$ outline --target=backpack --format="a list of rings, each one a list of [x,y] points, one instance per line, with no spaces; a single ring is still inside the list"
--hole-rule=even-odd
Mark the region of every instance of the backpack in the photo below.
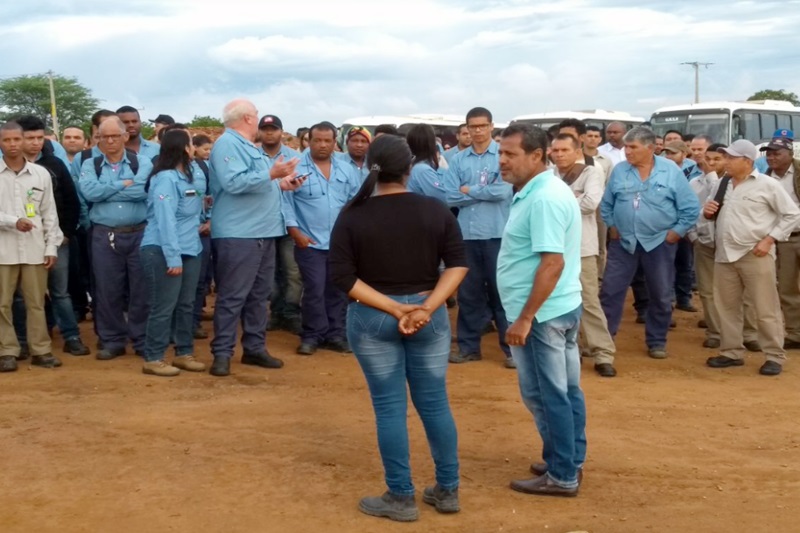
[[[139,163],[137,155],[133,150],[126,149],[126,156],[132,171],[135,176],[139,170]],[[100,177],[104,155],[94,157],[94,165],[96,176]],[[80,161],[81,165],[92,156],[92,149],[88,149],[81,152],[80,157],[81,157]]]

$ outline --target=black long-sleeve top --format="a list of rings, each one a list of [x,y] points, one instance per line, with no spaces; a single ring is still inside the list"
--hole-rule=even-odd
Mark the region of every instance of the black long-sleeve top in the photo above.
[[[329,258],[332,280],[339,289],[349,293],[358,278],[380,292],[390,295],[404,295],[432,290],[439,280],[439,264],[443,260],[446,268],[467,266],[464,244],[458,223],[446,206],[436,199],[412,193],[400,193],[372,197],[357,207],[345,210],[340,214],[332,232]]]
[[[54,199],[59,220],[59,225],[65,237],[70,238],[74,235],[79,222],[80,210],[80,202],[76,188],[69,171],[63,161],[54,155],[52,147],[46,142],[39,159],[34,162],[47,169],[51,175]]]

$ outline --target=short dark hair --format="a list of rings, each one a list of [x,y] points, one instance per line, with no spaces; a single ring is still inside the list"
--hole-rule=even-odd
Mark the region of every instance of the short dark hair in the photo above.
[[[670,129],[665,132],[664,137],[665,137],[671,133],[677,134],[683,138],[683,134],[679,131],[674,129]]]
[[[580,145],[579,140],[572,135],[573,134],[564,133],[560,133],[555,137],[554,141],[557,140],[570,140],[576,149],[580,147]]]
[[[33,115],[27,115],[19,117],[14,121],[21,127],[23,132],[37,131],[41,130],[45,130],[45,124],[43,120]]]
[[[475,107],[468,111],[466,115],[466,122],[473,118],[486,117],[491,123],[493,120],[492,113],[487,109],[483,107]]]
[[[728,146],[722,143],[715,143],[713,144],[712,144],[708,147],[707,152],[716,152],[720,149],[728,148],[726,147]]]
[[[391,124],[380,124],[375,129],[375,135],[381,134],[398,135],[398,131],[397,127]]]
[[[314,131],[331,131],[335,140],[337,133],[337,129],[331,122],[327,121],[323,121],[312,126],[309,130],[309,141],[313,136]]]
[[[174,123],[166,125],[157,132],[156,136],[159,141],[163,139],[163,137],[168,131],[177,130],[188,130],[188,126],[182,123]]]
[[[63,131],[65,131],[68,129],[76,129],[80,130],[82,134],[86,137],[86,133],[82,127],[77,125],[72,124],[65,127],[64,127]]]
[[[127,113],[135,113],[139,116],[139,111],[134,107],[127,105],[121,107],[116,110],[116,114]]]
[[[462,129],[465,128],[467,128],[467,124],[465,123],[463,123],[459,125],[456,131],[457,131],[458,134],[460,134]]]
[[[597,132],[602,134],[602,130],[598,126],[594,125],[587,125],[586,128],[587,133],[589,131]]]
[[[521,145],[525,153],[529,154],[538,149],[542,151],[542,161],[546,163],[547,159],[548,135],[543,129],[526,124],[517,123],[509,126],[502,131],[502,138],[505,139],[517,135],[521,135]]]
[[[199,135],[195,135],[192,139],[193,143],[193,145],[198,146],[200,146],[211,143],[212,141],[210,137],[204,134],[197,134]]]
[[[689,133],[682,136],[682,140],[687,143],[692,141],[696,136],[697,135]]]
[[[566,128],[571,128],[575,129],[579,136],[586,135],[587,127],[584,122],[578,119],[573,118],[569,118],[561,121],[559,125],[559,130]]]
[[[21,126],[17,122],[12,120],[7,122],[0,127],[0,133],[7,131],[17,131],[22,132],[23,130]]]
[[[92,126],[99,127],[103,119],[111,116],[115,116],[114,112],[107,109],[102,109],[97,111],[92,115],[91,120]]]

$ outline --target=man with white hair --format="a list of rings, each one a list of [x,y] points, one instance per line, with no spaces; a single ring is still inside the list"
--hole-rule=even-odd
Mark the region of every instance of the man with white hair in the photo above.
[[[211,231],[217,289],[217,296],[214,320],[214,337],[211,348],[214,359],[210,371],[214,376],[227,376],[230,372],[230,362],[236,345],[237,325],[242,324],[242,363],[267,368],[281,368],[284,362],[269,354],[266,348],[267,306],[275,271],[276,240],[287,233],[281,210],[281,190],[296,190],[304,180],[295,179],[296,158],[285,162],[281,156],[272,163],[254,143],[258,134],[259,114],[253,103],[239,98],[226,105],[223,111],[224,133],[214,144],[209,161],[211,194],[214,199],[214,215]]]
[[[760,374],[771,376],[780,374],[785,361],[784,334],[780,313],[780,302],[776,285],[775,244],[788,238],[800,223],[800,209],[780,182],[755,170],[753,165],[759,153],[750,141],[742,139],[734,142],[727,148],[718,148],[725,158],[727,176],[719,181],[712,190],[703,210],[704,218],[716,221],[716,243],[714,277],[714,296],[720,318],[721,354],[707,359],[707,365],[713,368],[724,368],[744,365],[742,302],[746,293],[756,312],[758,335],[767,360],[760,368]]]
[[[612,172],[600,206],[602,217],[609,229],[609,245],[606,270],[600,294],[601,303],[607,318],[609,331],[613,337],[618,332],[627,290],[640,266],[643,270],[649,297],[649,301],[645,319],[645,334],[649,357],[660,359],[667,358],[666,339],[672,316],[672,290],[675,274],[674,262],[678,242],[696,222],[700,209],[698,200],[680,169],[673,163],[655,155],[655,134],[647,127],[639,126],[630,130],[623,138],[625,160],[617,164]]]

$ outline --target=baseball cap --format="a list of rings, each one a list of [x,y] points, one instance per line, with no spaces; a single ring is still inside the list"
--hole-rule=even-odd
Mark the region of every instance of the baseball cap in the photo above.
[[[686,153],[689,151],[687,145],[682,141],[672,141],[664,146],[663,150],[668,151],[672,153]]]
[[[174,118],[169,115],[163,114],[159,114],[156,118],[151,120],[151,122],[160,124],[171,125],[175,124]]]
[[[774,137],[768,144],[760,148],[761,151],[783,149],[793,151],[793,143],[791,139],[786,137]]]
[[[792,130],[784,129],[778,129],[773,134],[773,139],[780,138],[786,138],[794,142],[794,133]]]
[[[733,157],[744,157],[754,161],[758,158],[758,152],[753,143],[744,139],[735,140],[728,148],[719,148],[717,151],[721,153],[726,153]]]
[[[349,141],[353,136],[358,135],[362,135],[369,143],[372,140],[370,132],[365,128],[361,126],[354,126],[349,129],[346,137],[346,141]]]
[[[279,129],[283,129],[282,121],[277,116],[273,115],[265,115],[260,119],[258,128],[261,129],[269,127],[273,127]]]

